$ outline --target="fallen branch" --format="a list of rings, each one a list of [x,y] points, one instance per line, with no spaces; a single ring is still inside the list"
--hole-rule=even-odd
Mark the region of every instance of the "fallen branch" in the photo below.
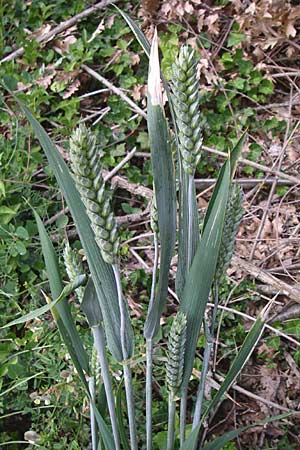
[[[250,262],[247,261],[234,255],[232,259],[232,265],[241,269],[247,272],[248,274],[264,283],[273,287],[277,292],[290,298],[299,303],[300,303],[300,289],[281,280],[264,270]]]

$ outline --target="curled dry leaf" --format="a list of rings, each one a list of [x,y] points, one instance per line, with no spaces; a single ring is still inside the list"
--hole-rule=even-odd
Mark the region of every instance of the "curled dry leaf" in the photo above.
[[[75,92],[79,89],[80,85],[80,81],[77,79],[75,80],[74,80],[64,93],[63,98],[64,99],[70,98],[74,93]]]

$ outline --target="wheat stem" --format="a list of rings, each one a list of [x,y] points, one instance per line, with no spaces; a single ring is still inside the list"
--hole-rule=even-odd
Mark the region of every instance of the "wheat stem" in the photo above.
[[[174,395],[173,392],[169,392],[168,407],[168,425],[167,446],[167,450],[174,450],[174,446],[175,428],[175,419],[176,407],[176,403],[174,399]]]
[[[213,343],[212,340],[212,336],[208,326],[205,326],[206,344],[204,352],[202,368],[201,373],[201,377],[198,388],[193,421],[192,429],[196,428],[200,420],[201,416],[203,401],[205,385],[209,364],[211,353]]]
[[[132,381],[131,372],[129,365],[125,364],[123,366],[126,397],[129,424],[130,438],[131,446],[131,450],[138,450],[137,441],[136,426],[135,415],[135,411],[133,397]]]
[[[193,204],[194,194],[193,190],[194,182],[194,177],[193,175],[189,175],[188,180],[188,226],[187,247],[187,258],[188,272],[192,263],[192,244],[193,222]]]
[[[206,378],[208,372],[210,359],[213,346],[213,338],[216,319],[218,308],[219,299],[218,290],[218,284],[219,283],[215,282],[214,291],[214,305],[210,327],[204,322],[204,329],[206,338],[206,342],[203,359],[203,363],[201,373],[201,377],[198,388],[196,401],[192,429],[194,429],[198,424],[201,418],[201,416],[203,401],[205,385]]]
[[[152,450],[152,378],[153,356],[153,340],[153,338],[146,339],[146,450]],[[149,308],[151,308],[154,300],[156,283],[158,264],[158,257],[159,253],[158,246],[158,237],[157,232],[154,232],[154,261],[152,277],[151,293],[150,295]]]
[[[89,379],[89,390],[92,401],[90,403],[90,418],[91,430],[92,446],[92,450],[97,450],[97,429],[95,416],[94,411],[93,403],[95,403],[95,381],[93,376],[92,375]]]
[[[193,222],[193,203],[194,195],[193,188],[194,176],[189,174],[188,177],[188,225],[187,248],[187,274],[189,270],[192,262],[192,244]],[[184,388],[181,398],[180,409],[180,446],[182,446],[185,439],[186,430],[186,419],[187,397],[187,388]]]
[[[131,447],[131,450],[138,450],[137,443],[136,428],[135,415],[135,411],[133,397],[132,380],[130,367],[125,361],[128,357],[125,340],[126,339],[125,322],[125,308],[121,283],[121,279],[118,264],[115,262],[112,266],[115,277],[116,284],[117,288],[118,299],[120,312],[120,332],[122,348],[123,358],[123,369],[126,397],[129,427]]]
[[[152,450],[152,382],[153,352],[153,342],[152,338],[146,340],[146,450]]]
[[[99,362],[101,368],[101,372],[105,389],[108,407],[112,428],[115,446],[116,450],[120,450],[120,446],[117,417],[116,414],[114,397],[113,392],[109,369],[105,347],[105,340],[103,328],[100,324],[91,328],[94,340],[94,345],[96,349]]]
[[[180,449],[183,445],[185,440],[186,428],[186,419],[187,399],[187,387],[183,387],[181,394],[180,411]]]

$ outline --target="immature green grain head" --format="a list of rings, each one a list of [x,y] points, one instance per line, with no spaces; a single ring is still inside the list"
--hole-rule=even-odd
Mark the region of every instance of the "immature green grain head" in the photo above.
[[[186,337],[186,326],[187,322],[185,314],[179,311],[175,317],[172,325],[168,339],[168,358],[166,368],[166,379],[168,390],[176,394],[180,387],[182,382],[182,378],[184,361],[184,357]]]
[[[179,55],[172,67],[172,86],[173,98],[178,130],[179,145],[179,149],[181,156],[184,170],[190,175],[194,175],[195,170],[200,158],[200,153],[202,142],[199,108],[200,95],[199,92],[200,87],[197,75],[197,58],[194,50],[187,46],[183,46],[180,50]]]
[[[63,252],[64,262],[67,274],[70,281],[73,282],[77,276],[84,274],[84,270],[83,266],[82,261],[77,251],[71,248],[68,241]],[[84,293],[84,288],[81,286],[76,289],[76,293],[79,301],[81,303]]]
[[[216,273],[215,277],[216,281],[220,281],[221,277],[225,274],[228,267],[230,263],[233,253],[235,236],[238,226],[243,215],[242,201],[243,197],[242,190],[238,184],[234,184],[231,188],[228,199],[223,232],[222,238],[217,265]]]
[[[96,241],[101,251],[102,256],[105,261],[110,264],[114,264],[119,248],[118,233],[114,214],[111,207],[110,198],[105,189],[105,184],[101,174],[100,157],[97,149],[95,136],[92,133],[85,125],[81,124],[73,133],[70,140],[70,157],[72,170],[77,187],[87,211],[95,236]]]

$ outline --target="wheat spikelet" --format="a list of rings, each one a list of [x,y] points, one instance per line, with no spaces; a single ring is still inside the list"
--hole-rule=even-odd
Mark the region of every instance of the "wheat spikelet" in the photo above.
[[[70,153],[71,165],[77,188],[80,193],[88,215],[91,221],[91,225],[95,234],[96,241],[101,251],[103,259],[109,264],[113,264],[118,253],[119,247],[118,233],[114,214],[112,211],[110,199],[105,189],[105,184],[101,172],[100,159],[96,144],[96,138],[82,123],[73,133],[70,140]]]
[[[64,262],[67,274],[70,281],[73,282],[77,276],[83,274],[84,270],[82,262],[80,257],[78,253],[70,247],[69,243],[67,243],[64,249],[63,254]],[[81,286],[75,290],[79,301],[81,303],[84,293],[85,288]]]
[[[231,188],[227,204],[227,208],[225,218],[224,227],[217,265],[216,273],[215,277],[216,281],[220,281],[221,277],[225,274],[229,265],[233,254],[234,246],[235,235],[239,224],[243,214],[242,202],[243,196],[242,191],[239,185],[235,184]]]
[[[200,158],[200,153],[202,142],[200,115],[198,110],[200,98],[199,90],[200,88],[197,76],[196,65],[197,60],[194,50],[187,46],[181,47],[179,55],[172,67],[172,88],[174,104],[174,108],[176,116],[178,129],[179,147],[182,159],[184,170],[190,175],[194,175],[195,170]]]
[[[168,340],[168,358],[166,368],[166,380],[167,386],[169,391],[175,394],[179,389],[181,385],[182,379],[183,368],[186,337],[186,326],[187,322],[185,314],[181,312],[178,312],[173,321]]]

